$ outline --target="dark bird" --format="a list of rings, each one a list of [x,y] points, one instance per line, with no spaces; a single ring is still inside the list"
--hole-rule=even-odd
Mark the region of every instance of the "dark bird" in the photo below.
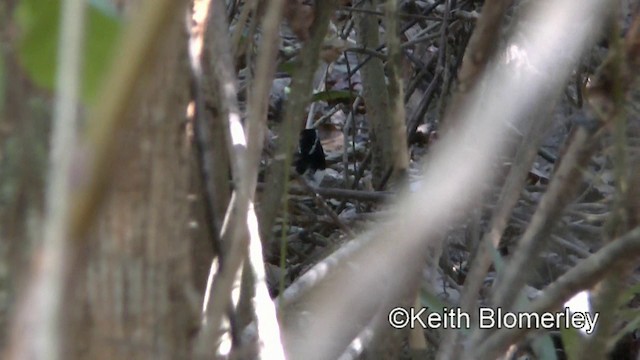
[[[326,167],[325,155],[317,131],[314,129],[304,129],[300,134],[299,145],[295,165],[296,171],[301,175],[308,171],[311,175],[318,170],[324,170]]]

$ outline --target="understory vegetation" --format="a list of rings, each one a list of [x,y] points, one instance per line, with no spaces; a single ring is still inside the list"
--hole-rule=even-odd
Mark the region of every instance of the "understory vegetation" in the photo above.
[[[631,0],[314,0],[55,0],[10,0],[0,3],[0,345],[4,359],[640,359],[640,89],[640,4]]]

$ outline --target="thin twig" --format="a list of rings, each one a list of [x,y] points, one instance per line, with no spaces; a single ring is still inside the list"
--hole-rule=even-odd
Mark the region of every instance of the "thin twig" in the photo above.
[[[325,201],[307,181],[304,177],[300,176],[299,179],[302,180],[303,187],[310,193],[312,194],[315,202],[333,221],[335,224],[351,238],[355,238],[355,235],[351,229],[346,225],[344,223],[332,209],[327,205]]]
[[[611,242],[596,253],[581,262],[544,289],[541,295],[525,309],[517,309],[525,313],[536,313],[541,314],[556,309],[578,292],[590,288],[605,276],[618,268],[612,265],[624,263],[631,264],[640,256],[640,227],[638,227],[623,236]],[[477,347],[473,349],[474,358],[483,359],[494,358],[511,344],[523,338],[531,329],[517,327],[510,329],[499,329],[486,339]]]
[[[339,8],[339,10],[344,11],[351,13],[360,13],[378,16],[382,17],[384,14],[383,12],[367,9],[363,9],[351,6],[349,7],[344,6]],[[407,18],[419,20],[439,21],[440,19],[434,16],[427,16],[420,14],[413,14],[401,12],[397,12],[397,16],[403,18]]]
[[[388,77],[389,99],[390,109],[389,109],[391,128],[390,144],[392,148],[392,166],[397,177],[402,181],[406,180],[406,175],[409,165],[409,157],[406,133],[406,116],[403,90],[403,85],[401,76],[402,60],[402,53],[400,45],[400,38],[397,32],[398,28],[398,0],[387,0],[385,6],[385,18],[387,29],[386,36],[389,60],[387,64]]]
[[[305,335],[299,337],[298,327],[285,325],[286,345],[292,356],[311,359],[334,358],[340,355],[348,343],[361,329],[353,324],[361,324],[371,317],[382,296],[386,305],[399,303],[407,284],[413,285],[418,278],[426,247],[442,239],[439,233],[448,227],[451,222],[463,216],[468,205],[480,197],[482,190],[478,185],[478,178],[490,178],[489,166],[504,149],[503,137],[517,119],[523,119],[533,106],[538,106],[545,90],[562,86],[595,26],[591,23],[577,32],[567,25],[572,17],[600,12],[605,5],[603,1],[589,1],[577,7],[567,0],[543,8],[554,14],[544,13],[534,19],[533,28],[549,27],[558,36],[550,37],[544,32],[535,35],[532,44],[523,44],[523,51],[536,54],[533,67],[553,68],[552,72],[543,76],[518,69],[519,79],[514,79],[514,68],[492,67],[490,81],[483,90],[485,97],[474,96],[463,112],[459,133],[442,137],[428,162],[430,166],[422,182],[422,189],[407,196],[396,216],[377,227],[369,235],[373,237],[362,249],[338,266],[338,271],[330,271],[321,264],[314,268],[319,273],[332,272],[329,280],[310,291],[296,307],[301,315],[294,317],[290,315],[292,324],[298,324],[307,316],[312,315],[314,320],[305,322]],[[553,55],[561,49],[569,55],[560,63]],[[497,100],[508,96],[513,100],[507,103]],[[567,43],[566,38],[569,34],[576,37]],[[442,181],[442,174],[447,174],[446,185]],[[351,321],[344,323],[346,315]]]
[[[531,266],[532,262],[547,243],[548,235],[555,224],[565,206],[572,200],[578,188],[577,184],[582,180],[581,170],[588,161],[595,149],[594,145],[601,132],[593,132],[580,125],[575,133],[555,175],[550,183],[547,191],[542,198],[530,224],[520,240],[516,251],[507,268],[502,272],[503,278],[499,282],[493,297],[493,304],[505,310],[511,309],[526,281],[527,267]],[[489,331],[481,332],[477,330],[472,338],[472,343],[477,345],[488,335]]]
[[[263,146],[268,94],[275,70],[275,63],[279,25],[283,14],[284,0],[271,0],[262,21],[263,41],[257,60],[255,83],[249,97],[249,118],[247,122],[246,137],[240,125],[239,118],[230,118],[230,129],[232,143],[236,150],[235,177],[239,183],[233,194],[222,231],[222,244],[229,250],[215,277],[210,276],[207,286],[204,308],[206,322],[197,337],[194,350],[196,356],[209,358],[214,355],[215,349],[211,344],[211,340],[218,329],[223,315],[228,306],[233,283],[242,267],[248,246],[253,260],[257,257],[256,253],[261,252],[255,242],[260,242],[253,205],[253,197],[257,181],[257,166]],[[267,317],[257,319],[257,327],[260,340],[258,356],[271,359],[283,359],[284,355],[280,340],[279,330],[274,311],[273,305],[268,299],[266,304],[256,304],[256,312]],[[258,276],[257,281],[263,284],[264,274],[262,269],[258,270],[256,264],[253,274]],[[217,13],[223,7],[219,4],[210,15]]]
[[[607,95],[614,106],[608,114],[611,118],[602,120],[613,124],[613,170],[616,190],[610,215],[604,226],[605,241],[614,241],[616,237],[629,230],[629,217],[633,216],[629,206],[629,190],[627,123],[624,105],[625,92],[623,83],[629,80],[626,76],[623,80],[623,70],[625,57],[623,45],[619,35],[618,21],[614,20],[610,30],[610,61],[606,61],[603,67],[606,71],[611,88]],[[635,266],[631,267],[620,267],[617,273],[604,279],[592,293],[594,313],[600,313],[602,318],[592,337],[588,338],[578,353],[578,357],[604,358],[607,352],[606,345],[608,340],[613,333],[617,318],[618,303],[624,281]],[[599,76],[606,72],[601,70]],[[618,11],[612,11],[613,15]]]

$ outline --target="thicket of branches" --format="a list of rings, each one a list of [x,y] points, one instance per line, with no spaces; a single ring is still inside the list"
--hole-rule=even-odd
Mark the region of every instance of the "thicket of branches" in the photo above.
[[[640,8],[631,1],[386,0],[340,1],[269,0],[111,1],[60,0],[42,6],[35,0],[16,0],[0,4],[0,316],[3,359],[137,358],[182,359],[219,358],[310,359],[393,358],[484,359],[507,358],[640,358],[638,336],[639,174],[640,98],[636,78],[640,70]],[[575,329],[478,328],[477,315],[466,329],[393,329],[388,323],[391,308],[428,307],[428,313],[445,314],[449,308],[475,315],[480,307],[539,314],[560,311],[586,297],[591,313],[599,314],[597,326],[590,337]],[[325,178],[318,181],[294,171],[301,130],[316,129],[328,161]]]

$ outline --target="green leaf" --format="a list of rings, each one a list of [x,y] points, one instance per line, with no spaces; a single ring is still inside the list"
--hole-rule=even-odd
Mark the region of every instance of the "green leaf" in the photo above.
[[[115,52],[115,46],[119,36],[122,26],[120,21],[113,17],[109,16],[90,6],[88,16],[88,36],[85,40],[86,48],[84,66],[84,72],[83,93],[86,95],[85,100],[89,101],[94,98],[107,70]]]
[[[43,88],[54,89],[57,68],[56,64],[59,38],[60,22],[60,0],[43,1],[31,0],[22,0],[16,10],[14,16],[21,29],[21,38],[19,44],[19,59],[21,64],[35,83]],[[82,97],[84,101],[89,102],[94,98],[99,85],[102,80],[108,65],[113,55],[115,43],[118,37],[121,26],[120,22],[112,12],[94,0],[88,5],[84,38],[85,45],[84,54],[82,90]]]

